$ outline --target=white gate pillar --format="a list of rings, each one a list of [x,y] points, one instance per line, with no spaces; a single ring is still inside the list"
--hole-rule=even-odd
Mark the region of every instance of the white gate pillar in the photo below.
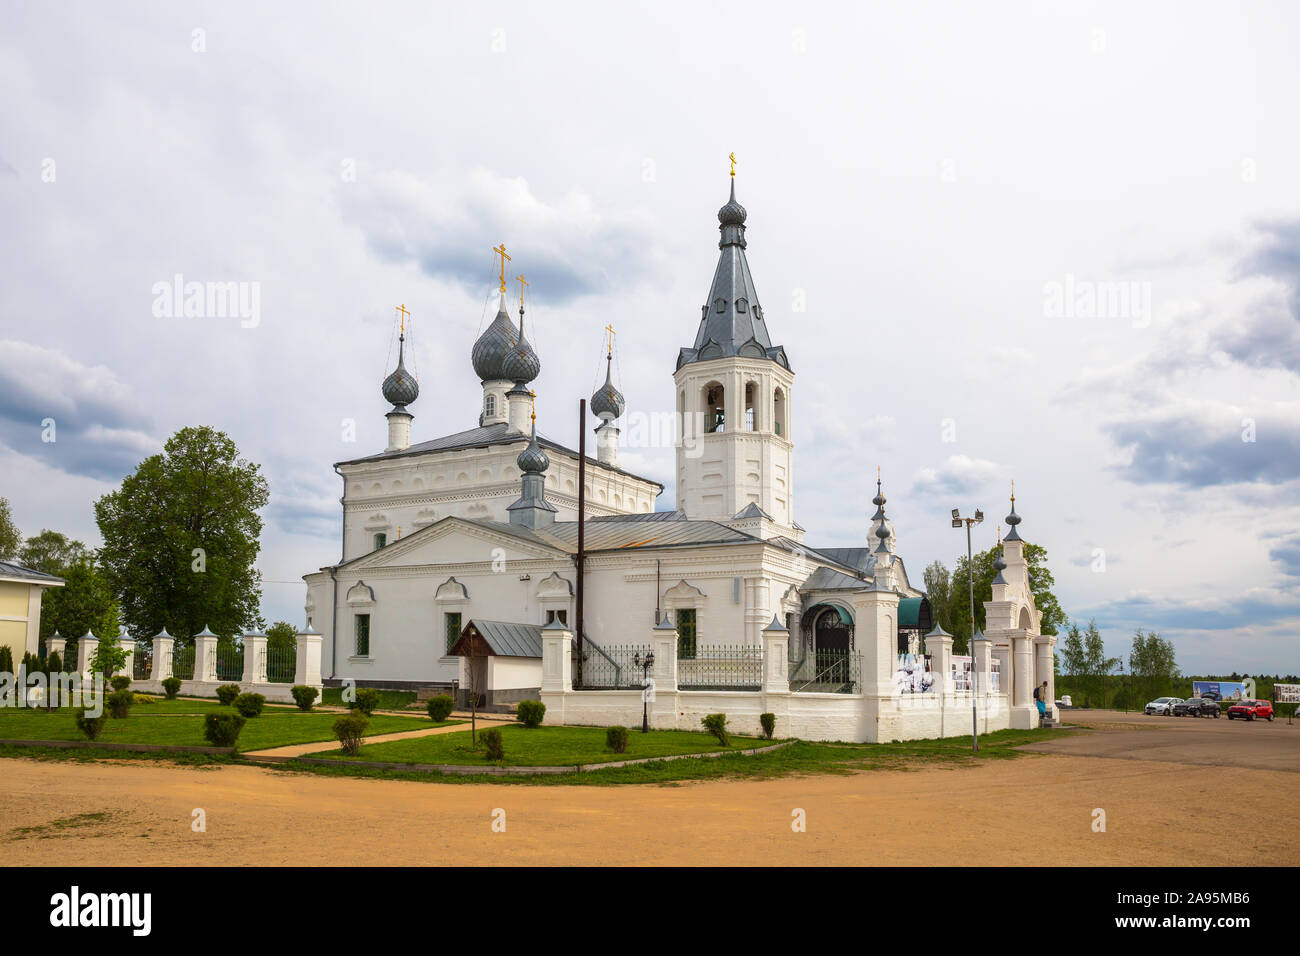
[[[261,633],[247,633],[243,635],[244,659],[242,682],[246,685],[262,684],[267,682],[267,653],[268,639],[266,635]]]

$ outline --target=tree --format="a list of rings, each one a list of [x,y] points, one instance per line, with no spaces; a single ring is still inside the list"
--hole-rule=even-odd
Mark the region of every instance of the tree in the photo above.
[[[1048,551],[1041,546],[1025,542],[1023,549],[1030,587],[1037,608],[1041,613],[1040,632],[1047,635],[1054,635],[1065,620],[1064,612],[1051,589],[1054,585],[1054,578],[1047,565]],[[949,609],[951,625],[946,628],[954,635],[954,653],[966,653],[970,634],[967,557],[963,555],[958,557],[949,585]],[[1000,547],[996,546],[990,549],[973,555],[974,576],[975,627],[983,631],[987,625],[984,602],[992,600],[992,583],[997,573],[993,565]]]
[[[1094,620],[1090,619],[1087,630],[1083,637],[1084,658],[1083,663],[1083,673],[1089,689],[1089,703],[1095,705],[1099,702],[1104,704],[1104,690],[1106,679],[1119,663],[1119,658],[1105,656],[1104,642]]]
[[[95,502],[96,519],[104,542],[99,555],[111,586],[121,599],[123,617],[131,631],[150,635],[167,626],[179,637],[189,637],[207,626],[218,633],[233,633],[262,626],[259,612],[261,576],[255,567],[263,521],[258,513],[269,501],[268,487],[258,465],[241,458],[236,444],[224,433],[207,426],[182,428],[167,440],[163,452],[144,459],[118,489]]]
[[[77,639],[91,631],[102,637],[105,616],[114,601],[107,579],[88,557],[60,570],[59,575],[65,582],[63,587],[47,589],[43,595],[40,633],[42,638],[47,638],[57,630],[63,637]]]
[[[104,676],[106,682],[125,666],[127,654],[121,643],[119,634],[121,627],[117,602],[112,602],[100,621],[99,642],[88,663],[90,671],[100,673]]]
[[[1144,633],[1140,626],[1134,636],[1129,656],[1130,671],[1135,685],[1148,699],[1161,694],[1182,676],[1176,662],[1175,650],[1172,642],[1163,638],[1156,632]]]
[[[950,633],[952,632],[951,617],[951,606],[952,598],[949,572],[942,562],[935,560],[923,572],[924,589],[930,604],[934,623],[941,626]]]
[[[1082,634],[1077,622],[1071,622],[1058,652],[1060,659],[1062,673],[1071,677],[1082,676],[1085,672],[1086,657],[1084,649]]]
[[[297,628],[287,622],[279,621],[267,628],[268,646],[276,648],[287,648],[296,647]]]
[[[21,535],[12,518],[11,509],[7,499],[0,496],[0,561],[11,561],[16,557],[21,539]]]
[[[60,576],[68,568],[74,564],[89,560],[92,556],[86,546],[80,541],[70,538],[59,532],[43,528],[38,535],[27,538],[19,553],[19,563],[27,567],[49,574]]]

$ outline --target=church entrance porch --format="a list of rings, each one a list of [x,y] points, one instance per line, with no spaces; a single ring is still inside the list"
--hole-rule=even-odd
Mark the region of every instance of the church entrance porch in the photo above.
[[[795,691],[852,693],[856,688],[857,680],[853,620],[847,609],[835,604],[818,604],[808,610],[803,616],[801,627],[802,635],[802,654],[791,661],[790,672],[791,689]]]

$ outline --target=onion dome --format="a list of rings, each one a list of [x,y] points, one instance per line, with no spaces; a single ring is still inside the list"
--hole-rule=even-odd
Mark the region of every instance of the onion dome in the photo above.
[[[517,464],[521,471],[527,474],[541,474],[549,468],[549,458],[543,449],[538,445],[536,433],[535,418],[534,420],[530,442],[523,452],[517,457]]]
[[[399,359],[396,369],[383,381],[382,392],[384,399],[398,408],[403,408],[417,399],[419,394],[419,388],[416,379],[404,366],[404,334],[399,339]]]
[[[1019,541],[1023,540],[1019,535],[1016,527],[1022,520],[1020,516],[1016,513],[1014,505],[1015,500],[1014,491],[1011,496],[1011,512],[1005,519],[1006,523],[1011,527],[1003,540],[1010,541]]]
[[[997,554],[993,563],[993,567],[997,572],[992,584],[1004,584],[1008,583],[1004,577],[1002,572],[1006,569],[1007,563],[1004,558],[1001,548],[999,547]]]
[[[527,340],[520,336],[515,344],[508,349],[501,363],[501,378],[525,384],[534,380],[540,372],[540,361],[534,350]]]
[[[879,540],[879,543],[874,553],[890,553],[887,542],[890,534],[890,532],[886,524],[883,521],[876,529],[875,533]]]
[[[885,517],[883,507],[887,500],[883,495],[881,489],[881,481],[878,476],[877,487],[877,495],[872,499],[872,503],[877,506],[877,511],[872,517],[871,521],[884,521]]]
[[[731,189],[729,201],[720,208],[717,215],[720,225],[724,227],[730,225],[743,227],[747,217],[747,211],[735,198],[735,182],[733,177],[731,183]]]
[[[474,369],[481,381],[501,380],[507,378],[503,371],[503,364],[508,352],[515,347],[518,341],[518,334],[506,311],[504,294],[502,294],[498,313],[474,344],[471,357]]]
[[[607,357],[607,374],[605,382],[593,393],[590,404],[591,411],[604,421],[611,421],[621,416],[625,410],[626,404],[624,396],[613,386],[611,376],[612,352],[608,352]]]

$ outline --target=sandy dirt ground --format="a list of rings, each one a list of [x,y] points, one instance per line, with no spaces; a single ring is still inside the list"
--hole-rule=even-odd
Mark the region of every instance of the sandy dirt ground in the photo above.
[[[1237,767],[1207,774],[1204,764],[1172,761],[1167,742],[1184,733],[1195,757],[1205,734],[1221,735],[1225,721],[1201,723],[1201,731],[1162,726],[1162,760],[1139,760],[1144,733],[1115,720],[1111,728],[1078,739],[1131,741],[1128,753],[1105,741],[1110,755],[1038,754],[963,768],[896,770],[770,780],[603,787],[444,784],[289,774],[251,765],[198,769],[151,763],[0,761],[0,831],[6,865],[206,865],[747,864],[1230,865],[1245,858],[1300,865],[1300,776],[1288,770]],[[195,807],[206,811],[206,833],[190,829]],[[1105,810],[1106,832],[1092,831],[1095,808]],[[806,833],[791,829],[796,808],[806,814]],[[504,810],[505,833],[491,829],[496,809]],[[85,813],[77,825],[50,825]],[[1300,723],[1286,737],[1300,739]],[[1235,725],[1247,732],[1266,728]]]

